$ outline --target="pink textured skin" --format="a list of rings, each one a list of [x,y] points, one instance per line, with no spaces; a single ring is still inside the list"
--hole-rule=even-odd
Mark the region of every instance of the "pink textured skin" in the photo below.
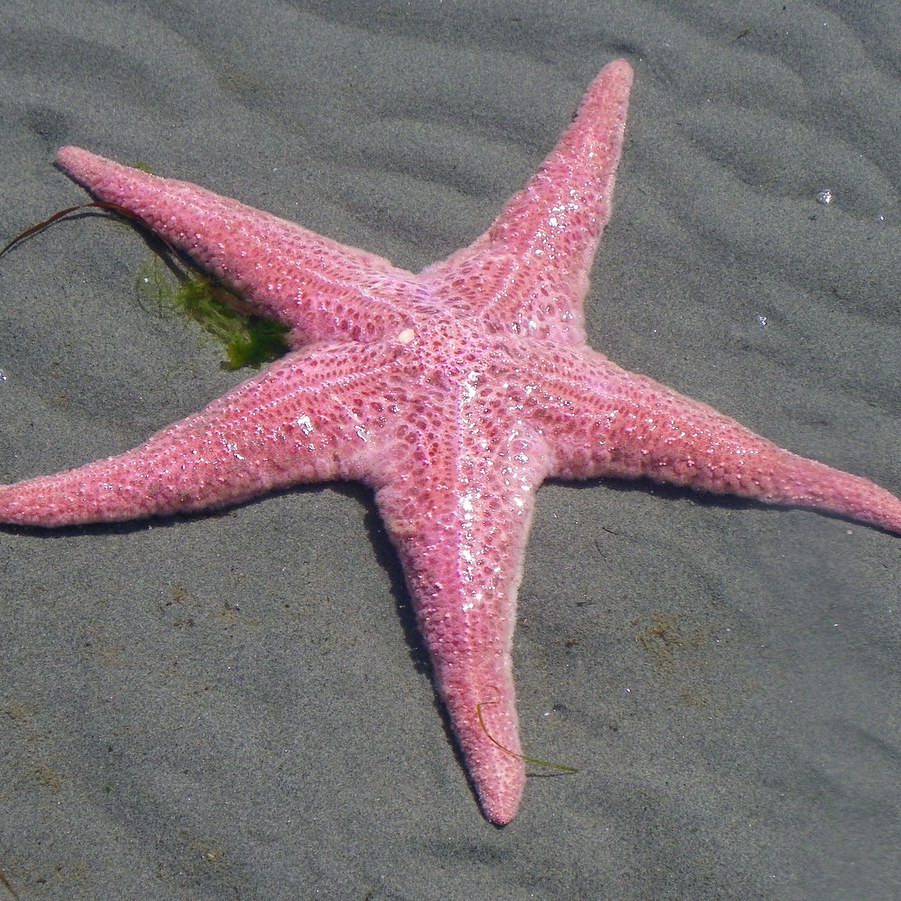
[[[500,745],[520,754],[511,660],[515,605],[536,491],[545,478],[639,477],[767,502],[810,507],[901,533],[901,501],[873,483],[787,452],[705,405],[621,368],[585,345],[582,308],[591,262],[606,221],[623,137],[632,72],[625,60],[608,64],[589,89],[574,121],[534,177],[475,243],[416,275],[193,185],[149,175],[70,146],[59,150],[58,164],[97,198],[120,205],[269,315],[291,325],[294,351],[202,412],[159,433],[133,451],[64,473],[0,487],[0,522],[44,526],[123,520],[212,508],[258,495],[274,487],[336,479],[359,479],[374,488],[377,504],[400,556],[420,630],[433,661],[437,690],[446,705],[486,818],[497,824],[509,823],[519,808],[525,777],[523,761],[493,744],[478,718]]]

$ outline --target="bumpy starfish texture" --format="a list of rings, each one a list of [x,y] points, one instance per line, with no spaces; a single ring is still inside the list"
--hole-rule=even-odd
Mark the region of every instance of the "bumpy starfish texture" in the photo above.
[[[59,166],[98,199],[119,205],[265,313],[291,327],[292,352],[203,411],[156,434],[135,450],[70,471],[0,487],[0,522],[47,527],[122,520],[214,508],[250,499],[274,488],[337,479],[357,479],[369,485],[401,560],[418,625],[432,661],[435,679],[485,816],[495,824],[507,824],[518,810],[525,782],[510,659],[516,600],[536,491],[545,478],[635,477],[774,503],[814,508],[901,533],[901,500],[866,480],[784,451],[731,419],[643,376],[625,371],[586,345],[582,311],[593,256],[610,213],[614,176],[621,151],[632,72],[625,60],[605,67],[584,96],[577,116],[538,171],[475,243],[417,274],[187,183],[155,177],[70,146],[58,151]]]

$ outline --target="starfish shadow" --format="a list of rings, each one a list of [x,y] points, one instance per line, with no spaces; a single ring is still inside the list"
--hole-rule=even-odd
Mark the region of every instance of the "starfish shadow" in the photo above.
[[[695,489],[659,483],[646,478],[630,479],[607,478],[585,480],[551,479],[547,483],[582,490],[596,489],[600,487],[618,493],[646,495],[650,494],[654,497],[663,500],[685,500],[702,507],[742,510],[767,509],[767,505],[760,502],[729,495],[719,495],[701,492]]]
[[[772,505],[756,500],[730,495],[721,495],[699,491],[691,488],[664,484],[645,478],[632,479],[604,478],[584,480],[576,480],[553,478],[546,483],[581,490],[595,489],[601,487],[609,491],[624,494],[651,495],[657,499],[667,501],[687,501],[696,506],[703,508],[742,511],[756,510],[766,513],[774,513],[788,509],[804,509],[803,507],[782,504]],[[854,521],[847,517],[825,511],[817,510],[818,515],[843,521]]]

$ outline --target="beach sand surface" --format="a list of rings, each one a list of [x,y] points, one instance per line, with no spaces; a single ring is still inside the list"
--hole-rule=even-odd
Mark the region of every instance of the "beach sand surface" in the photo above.
[[[520,597],[515,663],[523,741],[528,753],[579,768],[573,776],[534,771],[518,819],[499,830],[481,818],[430,683],[398,565],[366,490],[338,484],[283,493],[221,514],[62,531],[0,530],[0,899],[665,899],[887,899],[901,896],[901,701],[901,544],[896,537],[838,519],[620,482],[542,487]],[[899,15],[894,0],[867,2],[351,3],[7,2],[0,9],[0,243],[86,196],[51,164],[56,148],[67,143],[202,185],[417,270],[477,237],[553,146],[593,76],[611,59],[627,57],[637,74],[612,219],[594,270],[585,316],[592,345],[617,361],[711,404],[784,446],[901,491],[899,444]],[[248,377],[220,369],[223,352],[195,327],[148,304],[135,283],[152,252],[131,229],[97,213],[70,218],[23,243],[0,261],[0,483],[53,471],[125,450]]]

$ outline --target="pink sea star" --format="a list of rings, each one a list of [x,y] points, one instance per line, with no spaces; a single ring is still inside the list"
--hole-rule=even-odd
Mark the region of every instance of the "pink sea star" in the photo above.
[[[632,71],[624,60],[609,64],[590,87],[571,126],[527,185],[475,243],[417,274],[187,183],[155,177],[70,146],[59,150],[58,164],[96,197],[124,208],[266,314],[287,323],[295,350],[203,411],[158,433],[135,450],[70,471],[0,487],[0,522],[47,527],[175,514],[244,501],[278,487],[336,479],[357,479],[374,488],[376,503],[401,560],[420,631],[431,657],[435,679],[487,819],[501,825],[513,819],[525,784],[510,663],[516,599],[536,491],[545,478],[639,477],[767,502],[812,507],[901,533],[901,501],[873,483],[785,451],[712,409],[642,376],[625,371],[586,345],[582,310],[591,262],[606,222],[622,143]]]

